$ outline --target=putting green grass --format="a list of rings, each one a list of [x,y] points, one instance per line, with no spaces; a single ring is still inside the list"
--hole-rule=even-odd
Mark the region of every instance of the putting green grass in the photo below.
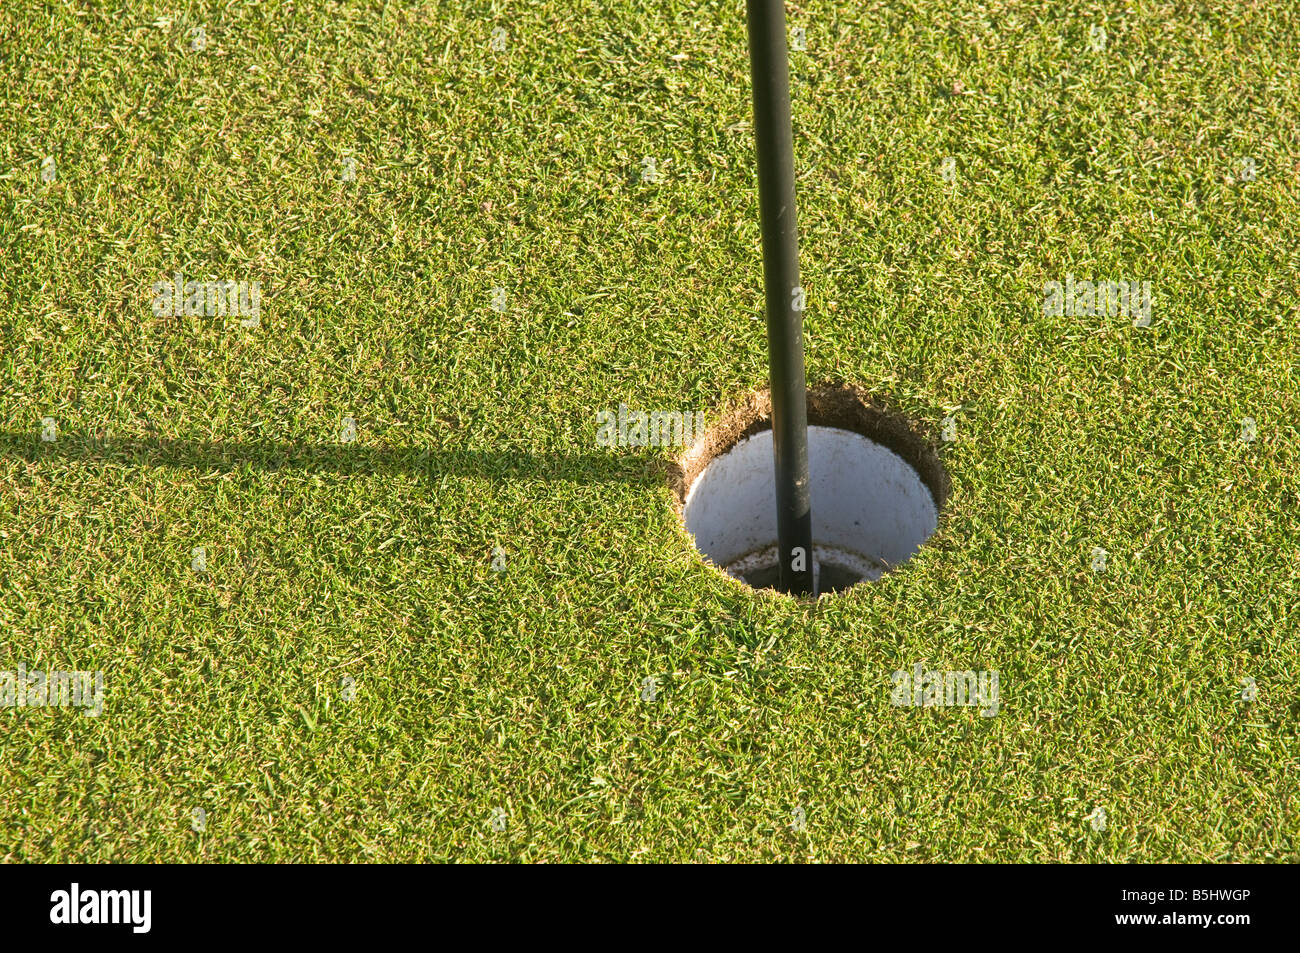
[[[1194,3],[805,2],[786,9],[807,42],[791,59],[809,381],[858,384],[930,435],[954,484],[938,533],[901,571],[814,605],[747,590],[701,562],[675,516],[667,474],[676,449],[598,447],[595,414],[607,409],[724,411],[767,380],[744,5],[717,2],[109,4],[5,3],[0,11],[4,119],[0,140],[0,670],[102,670],[105,709],[0,707],[0,860],[21,861],[1295,861],[1300,858],[1300,482],[1297,300],[1300,146],[1300,7],[1280,0],[1206,10]],[[925,668],[999,673],[1000,710],[892,705],[892,672]],[[1044,314],[1046,281],[1150,281],[1150,326],[1123,315]],[[153,313],[156,281],[260,282],[259,318]]]

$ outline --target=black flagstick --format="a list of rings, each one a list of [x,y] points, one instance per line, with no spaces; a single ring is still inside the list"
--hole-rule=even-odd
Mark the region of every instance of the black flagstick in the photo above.
[[[780,574],[779,589],[795,595],[813,594],[814,584],[807,436],[806,389],[802,333],[804,297],[799,278],[792,137],[785,24],[783,0],[747,0],[747,5],[765,285],[773,427]]]

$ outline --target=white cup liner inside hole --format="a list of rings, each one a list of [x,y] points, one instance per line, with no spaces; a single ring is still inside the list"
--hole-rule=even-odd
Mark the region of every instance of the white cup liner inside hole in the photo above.
[[[910,559],[937,527],[939,514],[934,497],[916,470],[893,451],[853,431],[823,426],[810,426],[808,432],[814,550],[813,563],[818,593],[837,591],[864,580],[872,581]],[[777,541],[772,432],[768,428],[746,438],[710,461],[687,491],[682,511],[685,525],[699,549],[715,565],[754,588],[775,588],[777,579]]]

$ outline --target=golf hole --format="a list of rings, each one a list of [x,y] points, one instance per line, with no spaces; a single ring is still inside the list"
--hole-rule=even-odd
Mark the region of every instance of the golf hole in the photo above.
[[[813,567],[817,595],[838,592],[864,581],[874,581],[909,560],[934,532],[951,484],[931,445],[906,418],[878,406],[862,392],[852,387],[831,387],[808,391],[810,493],[813,525]],[[716,567],[755,589],[776,589],[779,574],[770,396],[760,392],[705,433],[680,461],[675,483],[682,520],[697,549]]]

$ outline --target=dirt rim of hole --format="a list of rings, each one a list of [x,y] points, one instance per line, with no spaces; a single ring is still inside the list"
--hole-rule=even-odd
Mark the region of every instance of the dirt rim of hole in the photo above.
[[[916,473],[932,497],[940,524],[927,542],[932,542],[943,526],[953,483],[940,459],[937,432],[889,406],[862,387],[847,383],[828,383],[809,388],[807,395],[808,425],[851,431],[893,452]],[[699,549],[685,522],[685,501],[690,488],[714,459],[724,455],[746,438],[771,429],[771,405],[770,390],[752,391],[731,402],[728,407],[669,468],[668,477],[679,525],[693,552],[708,566],[754,593],[775,591],[753,588],[729,574]]]

